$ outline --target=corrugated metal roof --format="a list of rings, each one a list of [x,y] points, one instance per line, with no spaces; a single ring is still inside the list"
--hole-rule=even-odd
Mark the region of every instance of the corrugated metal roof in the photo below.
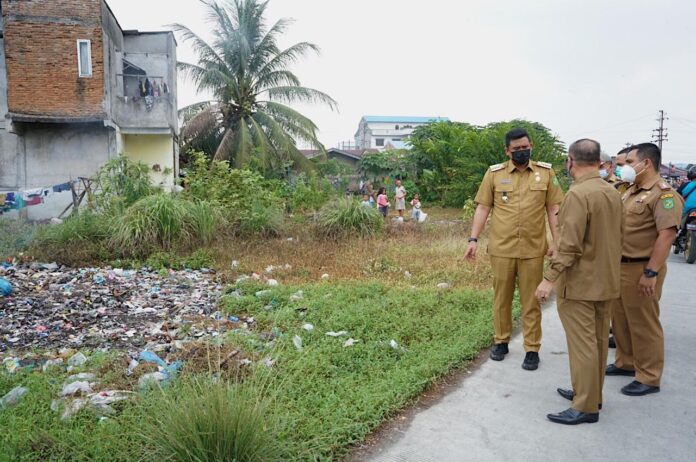
[[[450,119],[446,117],[424,117],[402,116],[363,116],[363,118],[366,122],[385,123],[426,123],[436,121],[449,121]]]

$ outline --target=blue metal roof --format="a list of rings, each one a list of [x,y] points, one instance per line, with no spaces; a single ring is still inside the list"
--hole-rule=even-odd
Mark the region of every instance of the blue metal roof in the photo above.
[[[364,116],[363,118],[366,122],[383,123],[425,123],[437,121],[449,121],[449,118],[445,117],[426,117],[392,116]]]

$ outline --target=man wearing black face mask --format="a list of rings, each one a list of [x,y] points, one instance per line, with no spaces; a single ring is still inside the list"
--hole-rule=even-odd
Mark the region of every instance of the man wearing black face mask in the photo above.
[[[465,259],[475,260],[477,251],[477,241],[492,210],[492,216],[488,249],[492,266],[494,283],[494,311],[495,345],[490,353],[491,360],[502,361],[507,353],[512,330],[511,306],[517,279],[522,307],[522,315],[525,355],[522,367],[527,370],[538,369],[541,338],[541,311],[539,302],[535,296],[535,289],[542,280],[544,256],[554,253],[547,243],[546,228],[546,215],[555,240],[556,234],[557,214],[563,195],[550,163],[531,161],[532,144],[528,133],[522,129],[512,129],[505,137],[505,153],[511,160],[490,167],[484,177],[475,199],[477,206]]]

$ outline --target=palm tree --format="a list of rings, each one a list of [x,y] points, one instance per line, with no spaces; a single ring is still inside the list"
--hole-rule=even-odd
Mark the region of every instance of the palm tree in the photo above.
[[[185,150],[192,145],[208,145],[215,160],[229,159],[235,167],[245,167],[254,162],[266,172],[278,172],[290,165],[306,170],[310,164],[297,148],[296,141],[305,142],[314,148],[324,150],[316,135],[317,126],[308,118],[287,105],[295,102],[323,103],[336,110],[337,103],[325,93],[301,86],[300,81],[287,67],[309,52],[319,52],[318,46],[303,41],[281,51],[276,41],[291,22],[286,19],[278,20],[270,29],[266,27],[264,15],[269,1],[247,0],[226,1],[223,5],[213,0],[200,0],[206,7],[209,21],[213,26],[212,31],[213,41],[209,44],[184,25],[176,24],[172,26],[184,39],[192,44],[198,56],[198,64],[179,62],[178,69],[196,84],[198,91],[211,93],[215,99],[191,105],[179,111],[185,120],[182,135]]]

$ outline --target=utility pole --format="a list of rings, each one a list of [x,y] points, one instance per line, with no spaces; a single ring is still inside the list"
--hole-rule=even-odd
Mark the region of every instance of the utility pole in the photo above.
[[[659,110],[659,119],[655,119],[659,122],[659,127],[660,128],[653,130],[653,139],[658,145],[661,152],[662,150],[663,141],[668,141],[668,137],[667,130],[664,126],[665,120],[670,120],[665,115],[664,110]]]

